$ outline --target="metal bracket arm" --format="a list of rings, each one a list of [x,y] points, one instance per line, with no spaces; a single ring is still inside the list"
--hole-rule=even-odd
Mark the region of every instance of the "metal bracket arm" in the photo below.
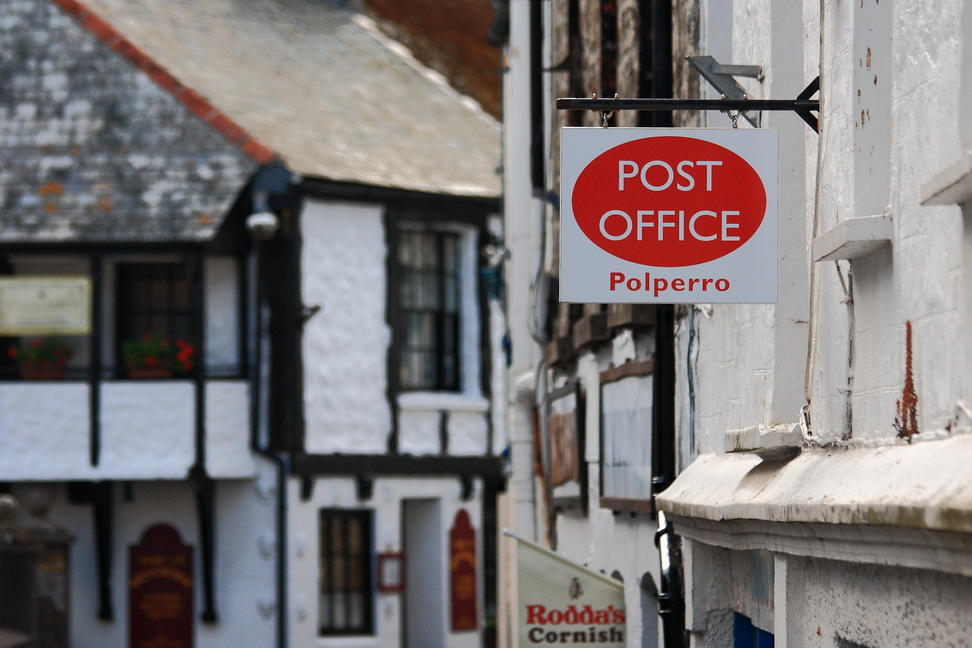
[[[557,98],[556,103],[557,110],[579,110],[608,111],[627,110],[650,111],[691,110],[746,111],[792,111],[802,118],[814,131],[818,133],[818,118],[813,112],[819,112],[820,104],[818,99],[810,98],[819,91],[819,77],[817,77],[793,100],[765,99],[697,99],[657,98],[621,98],[613,99],[591,98]]]

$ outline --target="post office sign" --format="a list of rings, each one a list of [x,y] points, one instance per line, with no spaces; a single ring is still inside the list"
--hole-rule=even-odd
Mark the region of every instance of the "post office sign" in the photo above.
[[[776,303],[777,296],[778,131],[767,129],[702,129],[564,128],[562,138],[561,231],[561,301],[591,303]]]

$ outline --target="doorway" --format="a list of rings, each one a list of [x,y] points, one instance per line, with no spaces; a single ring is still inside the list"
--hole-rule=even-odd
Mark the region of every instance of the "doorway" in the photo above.
[[[406,583],[403,604],[405,648],[444,648],[445,637],[444,556],[444,543],[441,519],[441,505],[438,499],[403,500],[402,517]]]

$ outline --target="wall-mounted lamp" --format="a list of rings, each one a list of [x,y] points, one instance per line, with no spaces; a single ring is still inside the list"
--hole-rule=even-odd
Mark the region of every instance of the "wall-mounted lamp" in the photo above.
[[[245,225],[250,237],[256,240],[267,240],[273,237],[279,228],[279,220],[276,215],[268,211],[259,211],[247,217]]]

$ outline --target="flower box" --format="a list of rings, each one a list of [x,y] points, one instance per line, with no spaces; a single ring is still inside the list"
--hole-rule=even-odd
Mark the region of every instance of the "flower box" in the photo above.
[[[195,348],[182,339],[176,339],[174,343],[168,338],[156,335],[148,335],[139,340],[130,340],[122,343],[122,354],[128,377],[134,379],[161,379],[170,378],[174,375],[188,375],[193,369]]]
[[[65,363],[36,361],[38,362],[21,362],[18,367],[21,378],[25,380],[59,380],[64,378],[66,371]]]
[[[156,368],[144,367],[128,367],[127,372],[128,377],[134,379],[162,379],[171,378],[173,374],[172,368],[154,367]]]
[[[18,346],[10,346],[7,352],[9,358],[17,363],[21,378],[27,380],[59,380],[65,376],[67,362],[73,352],[72,347],[63,341],[56,338],[38,337],[23,342]]]

